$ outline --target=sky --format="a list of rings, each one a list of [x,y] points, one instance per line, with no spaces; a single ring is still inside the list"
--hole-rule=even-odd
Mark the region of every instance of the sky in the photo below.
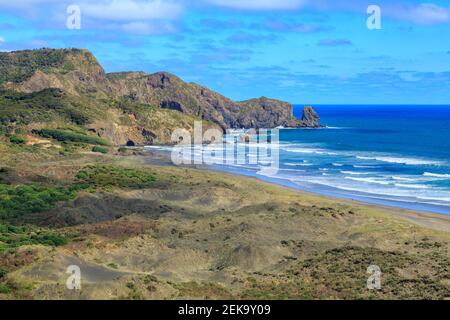
[[[263,96],[284,100],[297,104],[450,104],[450,0],[369,0],[196,0],[69,0],[0,0],[0,51],[7,51],[40,48],[86,48],[94,54],[107,72],[123,71],[170,72],[189,82],[197,82],[235,100],[242,100]],[[377,5],[381,11],[381,29],[368,29],[367,22],[369,16],[367,10],[370,5]],[[75,4],[80,10],[80,28],[67,28],[67,21],[73,12],[67,8]]]

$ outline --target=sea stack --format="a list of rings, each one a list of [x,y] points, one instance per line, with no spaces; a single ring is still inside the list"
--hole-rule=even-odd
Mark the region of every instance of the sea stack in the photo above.
[[[319,116],[312,106],[305,106],[303,109],[303,115],[301,120],[302,124],[302,127],[313,128],[318,128],[322,127],[320,124],[320,118]]]

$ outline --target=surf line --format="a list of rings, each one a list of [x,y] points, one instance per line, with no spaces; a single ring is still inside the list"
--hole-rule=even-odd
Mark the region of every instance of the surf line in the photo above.
[[[207,318],[209,318],[212,312],[213,308],[214,307],[207,307],[195,306],[197,307],[189,306],[187,303],[185,306],[179,307],[178,314],[181,315],[202,315],[206,317]]]

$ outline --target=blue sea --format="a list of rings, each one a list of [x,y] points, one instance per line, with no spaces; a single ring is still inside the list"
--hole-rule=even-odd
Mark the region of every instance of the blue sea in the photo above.
[[[310,187],[316,191],[324,187],[326,193],[378,203],[390,204],[408,208],[450,214],[450,106],[316,106],[323,123],[330,128],[322,130],[283,130],[280,140],[294,144],[294,148],[284,151],[281,157],[282,166],[291,167],[300,161],[306,161],[307,166],[301,166],[305,183],[298,184]],[[295,111],[296,116],[301,117],[302,108],[296,106]]]
[[[277,174],[267,174],[250,165],[214,165],[214,169],[250,176],[311,192],[367,202],[445,214],[450,214],[450,106],[375,106],[340,106],[323,105],[315,107],[326,129],[280,129],[279,168]],[[297,117],[301,117],[302,107],[296,106],[293,111]]]

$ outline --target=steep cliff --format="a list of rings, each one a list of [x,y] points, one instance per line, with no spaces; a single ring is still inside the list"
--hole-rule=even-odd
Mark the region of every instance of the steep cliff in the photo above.
[[[293,107],[290,103],[264,97],[240,102],[239,104],[241,111],[237,119],[237,127],[253,128],[257,127],[264,128],[272,128],[280,126],[287,127],[299,127],[303,126],[302,122],[296,119],[293,115]]]
[[[320,126],[321,128],[319,115],[317,113],[311,106],[305,106],[303,110],[303,114],[301,122],[302,127],[315,128],[319,128]]]
[[[107,75],[111,85],[112,91],[121,96],[131,100],[158,106],[165,109],[171,109],[207,120],[217,124],[222,128],[271,128],[279,126],[294,127],[306,126],[294,118],[291,104],[284,102],[264,97],[241,102],[235,102],[203,86],[193,83],[187,83],[175,76],[165,72],[160,72],[155,74],[133,73],[115,73]]]

